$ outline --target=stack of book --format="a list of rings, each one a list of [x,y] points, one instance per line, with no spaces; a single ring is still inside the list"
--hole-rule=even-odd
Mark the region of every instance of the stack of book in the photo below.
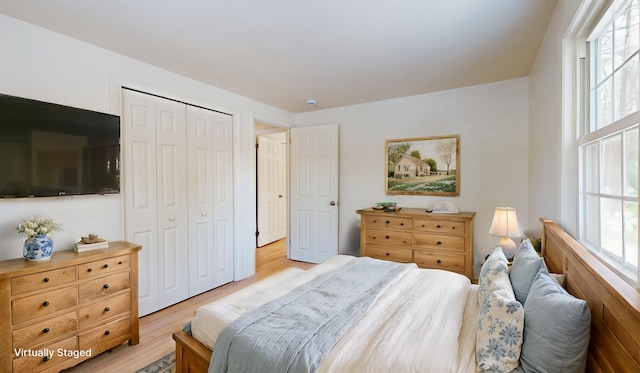
[[[103,239],[100,239],[96,237],[92,237],[89,241],[85,236],[81,241],[74,244],[74,252],[83,252],[100,249],[108,248],[109,246],[107,241]]]

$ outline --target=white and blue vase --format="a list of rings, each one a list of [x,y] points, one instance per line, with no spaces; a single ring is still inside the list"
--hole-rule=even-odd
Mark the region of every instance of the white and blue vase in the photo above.
[[[24,243],[23,252],[23,257],[30,261],[39,261],[46,260],[50,259],[53,249],[53,243],[50,237],[46,235],[38,235],[27,238]]]

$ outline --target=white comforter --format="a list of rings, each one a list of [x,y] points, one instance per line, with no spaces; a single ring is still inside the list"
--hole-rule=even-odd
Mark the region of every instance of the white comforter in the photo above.
[[[415,268],[400,275],[379,298],[366,315],[335,344],[317,371],[323,372],[475,372],[475,328],[478,311],[476,287],[464,276],[440,270],[427,270]],[[293,268],[254,284],[220,300],[199,308],[192,322],[192,333],[195,338],[210,348],[214,348],[215,340],[224,327],[245,313],[279,296],[321,274],[354,259],[349,256],[338,256],[307,271]]]

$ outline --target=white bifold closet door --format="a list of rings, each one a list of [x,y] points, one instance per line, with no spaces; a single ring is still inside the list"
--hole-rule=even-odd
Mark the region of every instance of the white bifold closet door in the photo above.
[[[139,259],[139,315],[145,315],[232,280],[233,239],[232,224],[233,217],[231,160],[231,116],[209,110],[196,108],[179,102],[125,89],[123,93],[122,142],[125,225],[126,239],[143,245]]]
[[[232,116],[192,106],[187,106],[187,154],[189,169],[188,183],[189,207],[189,295],[198,294],[233,280],[233,179],[232,156]]]

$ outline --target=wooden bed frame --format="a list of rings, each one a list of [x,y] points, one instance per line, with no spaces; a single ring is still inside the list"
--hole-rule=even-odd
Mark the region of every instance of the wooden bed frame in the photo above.
[[[550,272],[564,273],[566,282],[566,289],[575,296],[584,299],[588,302],[592,315],[591,335],[587,365],[587,372],[640,372],[640,293],[609,269],[567,233],[550,220],[540,219],[543,225],[542,252]],[[176,372],[207,372],[212,351],[183,331],[178,331],[172,335],[176,343]]]

